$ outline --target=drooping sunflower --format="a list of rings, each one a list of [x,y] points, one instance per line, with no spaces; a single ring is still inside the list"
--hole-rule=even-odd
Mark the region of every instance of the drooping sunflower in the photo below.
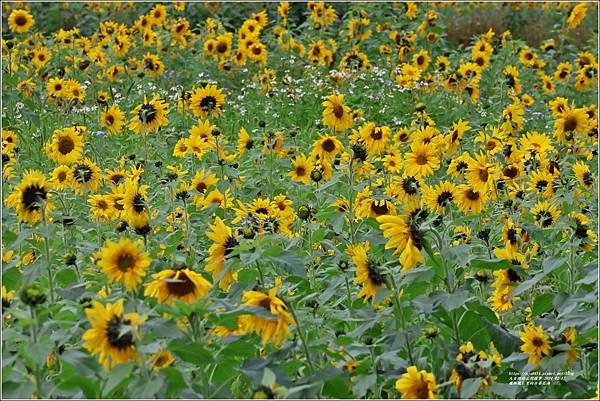
[[[118,106],[112,105],[111,107],[101,113],[101,126],[107,129],[108,133],[112,135],[121,133],[122,128],[125,117],[125,114],[120,110]]]
[[[418,143],[413,143],[411,146],[411,151],[405,155],[405,169],[407,174],[417,177],[426,177],[432,175],[439,168],[440,162],[437,152],[432,144]]]
[[[50,190],[51,184],[42,172],[35,170],[29,170],[24,173],[20,183],[14,187],[14,191],[6,199],[6,204],[16,210],[17,216],[20,222],[32,224],[42,220],[43,215],[51,211],[54,207],[50,200],[51,196]]]
[[[175,360],[173,356],[169,351],[164,349],[159,349],[156,353],[152,355],[148,361],[149,365],[153,367],[152,368],[155,373],[159,371],[160,369],[168,367],[173,364]]]
[[[220,276],[219,287],[226,291],[229,287],[232,281],[237,281],[237,273],[229,269],[223,274],[222,271],[229,253],[238,245],[238,241],[234,235],[231,228],[226,225],[220,217],[216,217],[214,225],[209,225],[210,230],[205,233],[213,242],[209,250],[209,256],[205,259],[207,263],[204,270],[212,274],[213,281],[216,281]]]
[[[149,187],[148,185],[139,185],[138,179],[128,178],[124,184],[124,198],[120,201],[123,208],[123,214],[128,224],[135,229],[142,230],[148,226],[149,216],[147,202],[147,194]]]
[[[326,97],[328,99],[321,104],[325,107],[322,114],[324,125],[336,131],[343,131],[353,127],[353,117],[350,108],[344,104],[344,95],[339,95],[333,94]]]
[[[421,191],[421,183],[418,178],[410,175],[404,175],[400,177],[396,177],[386,192],[386,194],[391,196],[395,198],[399,201],[404,204],[415,201],[417,200]]]
[[[164,100],[160,99],[158,95],[155,95],[150,102],[148,101],[145,95],[143,102],[132,110],[133,118],[128,127],[134,132],[141,135],[145,135],[153,131],[157,131],[160,127],[168,124],[168,120],[166,116],[169,112]]]
[[[520,338],[523,343],[520,349],[524,352],[529,355],[528,363],[538,365],[543,357],[551,354],[550,342],[543,330],[542,326],[529,325],[524,327],[520,334]]]
[[[97,263],[100,268],[107,276],[109,282],[118,282],[123,284],[129,290],[136,288],[146,275],[148,268],[152,261],[146,252],[143,251],[143,244],[141,240],[135,241],[123,237],[116,243],[109,240],[105,243],[104,247],[96,253]]]
[[[195,302],[202,297],[206,296],[212,285],[199,274],[188,268],[181,268],[179,269],[166,269],[152,275],[153,281],[147,284],[144,293],[145,296],[150,296],[156,298],[159,303],[163,303],[172,304],[176,298],[187,304]]]
[[[138,360],[139,357],[136,350],[136,340],[139,336],[139,326],[145,321],[145,317],[141,317],[136,313],[130,313],[124,314],[123,303],[123,299],[119,299],[116,303],[104,305],[96,301],[92,301],[92,307],[85,310],[86,315],[92,327],[84,333],[83,338],[84,343],[83,347],[93,355],[98,355],[98,359],[106,371],[107,371],[119,364],[124,364],[131,360]]]
[[[244,332],[253,332],[261,336],[263,345],[270,341],[278,348],[286,337],[291,334],[290,325],[295,325],[295,322],[286,305],[281,299],[277,297],[277,287],[273,287],[266,294],[258,291],[245,291],[242,297],[242,306],[258,307],[264,309],[274,317],[265,317],[257,315],[241,315],[238,320],[239,328]]]
[[[239,133],[239,137],[237,146],[238,154],[238,155],[242,155],[247,151],[253,148],[254,145],[254,141],[250,136],[244,127],[241,127]]]
[[[69,165],[81,159],[83,155],[84,142],[81,136],[74,127],[67,127],[67,128],[56,130],[53,135],[50,142],[46,145],[46,152],[50,158],[59,164]]]
[[[555,130],[554,134],[559,141],[571,140],[574,135],[578,135],[582,136],[586,134],[589,123],[587,115],[584,108],[571,108],[567,107],[564,111],[559,113],[557,118],[554,124]]]
[[[368,241],[367,242],[353,245],[348,248],[346,252],[352,259],[357,268],[354,283],[362,285],[362,288],[356,297],[364,299],[366,302],[374,300],[379,288],[385,285],[385,278],[382,269],[378,264],[368,253],[370,249],[370,245]]]
[[[421,252],[424,242],[424,235],[420,230],[416,224],[412,222],[408,222],[406,216],[397,216],[385,215],[377,217],[380,228],[383,232],[383,236],[388,239],[384,249],[390,249],[395,248],[393,255],[400,254],[400,262],[402,265],[402,271],[405,272],[415,267],[419,263],[424,263],[424,258]]]
[[[410,366],[404,374],[396,381],[395,386],[396,390],[400,392],[402,399],[437,399],[436,392],[438,387],[434,375],[424,370],[418,371],[416,366]]]
[[[190,97],[191,108],[195,116],[204,119],[208,116],[219,117],[222,111],[222,107],[225,101],[225,98],[221,89],[218,89],[216,85],[207,84],[204,88],[198,88],[192,92],[191,99]]]
[[[29,31],[34,24],[35,20],[31,14],[27,10],[21,9],[16,9],[11,12],[8,18],[8,24],[11,31],[18,33],[25,33]]]
[[[577,161],[573,166],[573,172],[575,176],[582,186],[590,190],[593,186],[595,181],[593,174],[590,170],[589,166],[582,161]]]

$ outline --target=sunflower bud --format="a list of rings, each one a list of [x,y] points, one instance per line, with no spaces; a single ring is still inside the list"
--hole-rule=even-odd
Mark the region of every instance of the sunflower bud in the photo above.
[[[310,176],[311,180],[317,183],[321,181],[323,177],[323,176],[322,172],[318,169],[313,169],[311,172]]]
[[[345,271],[349,268],[349,264],[347,260],[340,260],[338,263],[338,268],[343,271]]]
[[[242,233],[243,237],[247,239],[251,239],[254,238],[255,234],[254,229],[251,227],[250,227],[247,226],[242,229]]]
[[[64,261],[66,264],[67,265],[75,265],[76,263],[76,255],[70,252],[68,252],[64,254]]]
[[[415,108],[416,111],[418,112],[422,111],[426,109],[426,106],[422,103],[418,103]]]
[[[22,302],[28,305],[33,307],[41,304],[46,301],[46,295],[44,291],[38,284],[34,283],[23,287],[20,293],[20,298]]]
[[[309,207],[305,205],[303,205],[299,207],[298,212],[298,217],[303,220],[308,220],[310,216],[310,212],[311,212]]]
[[[424,329],[424,331],[425,337],[428,339],[433,339],[437,337],[439,333],[438,329],[436,327],[432,326],[429,326]]]
[[[122,232],[126,230],[128,226],[128,223],[125,221],[120,221],[116,226],[116,231],[118,232]]]
[[[189,192],[185,190],[181,190],[183,191],[178,191],[176,194],[176,198],[181,200],[188,199],[190,196]]]

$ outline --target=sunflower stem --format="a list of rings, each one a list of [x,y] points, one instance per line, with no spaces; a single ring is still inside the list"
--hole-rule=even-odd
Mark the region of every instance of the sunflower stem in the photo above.
[[[394,302],[397,312],[397,318],[399,318],[401,327],[404,334],[407,350],[408,355],[411,365],[414,365],[414,361],[413,357],[412,346],[409,340],[406,328],[406,323],[405,319],[404,312],[401,306],[401,302],[398,289],[396,285],[395,280],[391,271],[386,276],[386,281],[388,286],[394,294]]]
[[[350,232],[351,244],[354,244],[355,240],[354,223],[353,198],[353,181],[354,183],[353,174],[353,170],[354,154],[350,155],[349,168],[349,174],[348,181],[349,179],[348,188],[348,216],[349,220]]]
[[[41,208],[42,216],[44,223],[44,233],[43,238],[46,260],[47,264],[48,280],[50,295],[50,300],[53,305],[55,298],[54,293],[53,276],[52,272],[50,248],[48,239],[49,231],[49,227],[45,210],[46,206],[45,201]]]
[[[297,331],[302,343],[309,368],[310,374],[314,374],[314,367],[311,359],[310,354],[304,333],[300,322],[298,318],[295,310],[291,302],[285,303],[288,305],[291,313],[297,326]]]
[[[259,274],[259,279],[261,287],[261,289],[265,290],[265,282],[262,270],[259,263],[257,261],[256,264],[257,270]]]

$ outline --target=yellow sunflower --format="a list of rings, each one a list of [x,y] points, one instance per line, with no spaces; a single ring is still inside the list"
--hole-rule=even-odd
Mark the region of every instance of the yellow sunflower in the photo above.
[[[286,305],[281,299],[277,297],[277,286],[269,290],[267,294],[257,291],[245,291],[242,297],[243,302],[241,306],[248,306],[261,308],[272,315],[272,317],[265,317],[258,315],[239,315],[238,324],[242,332],[253,332],[262,337],[262,342],[263,346],[270,341],[277,347],[291,334],[290,325],[296,324]]]
[[[407,174],[417,177],[426,177],[432,175],[439,168],[440,162],[436,149],[432,144],[418,143],[413,143],[411,146],[411,151],[405,155],[405,169]]]
[[[53,188],[57,190],[63,189],[73,184],[74,178],[72,170],[68,166],[64,165],[60,165],[53,170],[51,174],[51,179]]]
[[[139,357],[136,350],[136,341],[139,336],[139,326],[145,321],[145,317],[141,317],[136,313],[132,313],[124,314],[123,305],[123,299],[119,299],[116,303],[104,305],[96,301],[92,301],[92,307],[85,310],[86,315],[92,327],[84,333],[83,338],[84,343],[83,347],[93,355],[98,355],[99,361],[107,371],[119,364],[124,364],[132,360],[138,361]]]
[[[225,101],[225,98],[221,89],[218,89],[216,85],[207,84],[204,88],[198,88],[193,91],[190,99],[192,111],[196,117],[200,117],[204,119],[208,116],[219,117],[222,111],[222,107]]]
[[[218,216],[215,220],[214,226],[209,224],[210,231],[206,231],[206,235],[214,242],[209,249],[209,256],[205,259],[207,263],[204,270],[211,273],[214,282],[220,277],[219,283],[219,287],[226,291],[229,287],[232,281],[237,281],[237,272],[234,272],[230,269],[223,273],[222,271],[229,253],[239,244],[233,233],[231,228],[226,225]]]
[[[141,240],[133,241],[127,238],[121,238],[118,243],[108,240],[103,248],[95,254],[98,266],[107,275],[109,282],[116,282],[123,283],[128,290],[134,289],[143,279],[147,272],[148,268],[152,261],[146,252],[143,251],[143,245]]]
[[[356,278],[353,283],[362,285],[362,288],[357,297],[366,300],[364,301],[374,300],[375,297],[379,288],[385,285],[385,280],[382,269],[368,253],[370,248],[368,240],[367,242],[350,246],[346,251],[356,266]]]
[[[74,127],[67,127],[67,128],[56,130],[53,135],[50,142],[46,145],[46,152],[50,158],[59,164],[71,164],[81,159],[83,155],[84,145],[83,139]]]
[[[155,95],[149,103],[145,95],[142,104],[135,107],[132,112],[133,118],[129,126],[130,129],[137,134],[144,135],[153,131],[158,131],[159,128],[168,124],[168,120],[166,116],[168,113],[167,107],[164,100],[161,100],[158,95]]]
[[[293,170],[288,173],[288,175],[292,180],[296,182],[300,182],[308,185],[310,181],[310,172],[312,168],[312,164],[309,160],[304,154],[300,154],[295,157],[292,161]]]
[[[437,399],[436,392],[438,387],[434,375],[424,370],[418,371],[416,366],[410,366],[404,374],[396,381],[395,386],[396,390],[400,392],[402,399]]]
[[[196,272],[187,268],[179,269],[166,269],[152,275],[153,281],[147,284],[144,293],[145,296],[150,296],[156,298],[159,303],[163,303],[172,304],[176,298],[187,304],[192,303],[207,295],[209,290],[212,286],[209,282]]]
[[[334,136],[329,135],[325,135],[313,143],[312,156],[321,160],[329,160],[335,158],[343,149],[343,145],[339,139]]]
[[[14,191],[6,199],[6,204],[16,210],[17,216],[20,222],[32,224],[42,220],[43,214],[46,214],[54,208],[50,200],[51,196],[50,192],[51,184],[42,172],[34,170],[29,170],[24,173],[20,183],[16,186]]]
[[[106,128],[109,134],[117,134],[121,133],[125,117],[124,113],[120,110],[118,106],[112,105],[111,107],[101,113],[101,120],[100,122],[102,127]]]
[[[35,20],[31,14],[27,10],[21,9],[16,9],[11,12],[8,18],[8,24],[11,31],[18,33],[25,33],[29,31],[34,24]]]
[[[528,363],[538,365],[543,357],[551,354],[550,342],[543,330],[542,326],[529,325],[524,327],[520,334],[520,338],[523,343],[520,349],[524,352],[529,355]]]
[[[350,108],[344,104],[344,95],[339,95],[333,94],[326,97],[328,99],[321,104],[325,107],[322,114],[324,125],[336,131],[343,131],[353,127],[353,117]]]
[[[407,218],[404,216],[383,215],[376,218],[384,237],[388,239],[384,249],[390,249],[395,248],[393,255],[400,254],[400,262],[402,265],[402,271],[405,272],[415,267],[419,263],[424,263],[424,258],[421,252],[424,240],[423,235],[418,228],[407,222]]]

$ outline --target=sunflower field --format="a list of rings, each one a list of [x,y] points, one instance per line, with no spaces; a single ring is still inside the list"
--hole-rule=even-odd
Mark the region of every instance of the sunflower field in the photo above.
[[[383,399],[486,398],[598,398],[598,8],[595,2],[426,3],[410,2],[353,3],[295,2],[266,3],[162,2],[2,3],[2,398],[188,398],[366,398]]]

